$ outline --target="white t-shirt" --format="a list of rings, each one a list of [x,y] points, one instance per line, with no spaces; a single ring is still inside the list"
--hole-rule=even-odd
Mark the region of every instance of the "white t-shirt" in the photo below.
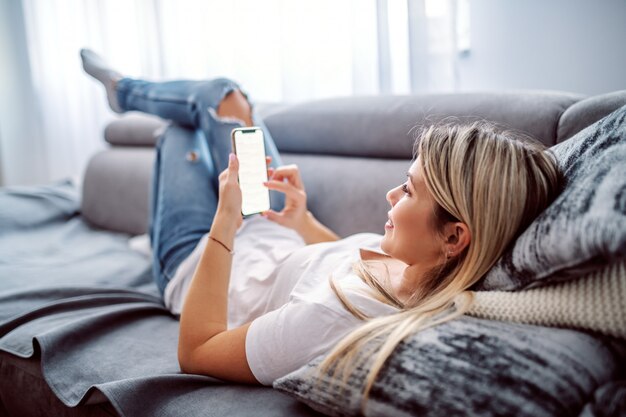
[[[279,225],[260,216],[255,216],[244,219],[243,223],[236,233],[229,288],[228,317],[227,328],[233,328],[238,327],[252,320],[265,312],[266,299],[274,283],[273,275],[275,268],[295,250],[306,245],[300,236],[293,230]],[[183,303],[194,273],[208,240],[208,233],[199,242],[194,250],[178,267],[173,278],[168,284],[164,292],[164,302],[167,308],[174,314],[179,315],[182,310]]]
[[[398,310],[367,295],[369,288],[352,270],[352,264],[359,259],[359,249],[380,250],[381,235],[369,233],[358,234],[335,242],[327,242],[307,246],[297,233],[259,216],[246,219],[236,236],[228,299],[228,328],[234,328],[251,321],[246,338],[246,356],[252,372],[258,381],[265,385],[271,385],[274,380],[297,369],[322,353],[326,353],[343,337],[362,323],[345,309],[329,285],[329,277],[333,276],[350,301],[368,316],[380,316],[394,313]],[[179,314],[190,282],[207,240],[206,235],[190,255],[181,264],[166,288],[164,296],[166,306],[175,314]]]

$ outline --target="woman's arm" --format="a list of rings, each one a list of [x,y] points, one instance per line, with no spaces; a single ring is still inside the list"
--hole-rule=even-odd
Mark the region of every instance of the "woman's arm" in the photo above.
[[[306,244],[310,244],[331,241],[339,240],[339,236],[316,219],[311,212],[307,210],[306,201],[307,198],[297,165],[281,166],[275,170],[271,176],[271,180],[265,183],[267,188],[281,192],[285,194],[285,207],[279,213],[272,210],[263,213],[263,216],[279,224],[293,229],[300,234]]]
[[[309,244],[340,240],[339,236],[330,229],[317,220],[310,211],[307,211],[305,217],[297,231],[304,240],[307,245]]]
[[[245,340],[249,324],[232,330],[227,330],[228,290],[233,256],[228,248],[233,248],[235,234],[241,223],[241,193],[237,181],[238,161],[231,157],[228,168],[220,176],[220,184],[218,208],[209,235],[210,237],[194,275],[181,312],[178,351],[179,363],[183,372],[208,375],[222,379],[239,382],[258,383],[251,371],[246,358],[245,347]]]

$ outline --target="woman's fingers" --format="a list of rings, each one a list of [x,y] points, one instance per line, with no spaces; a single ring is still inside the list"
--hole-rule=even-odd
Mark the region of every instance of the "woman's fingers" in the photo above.
[[[229,156],[229,162],[228,166],[229,180],[232,176],[236,181],[239,167],[238,157],[233,153],[230,153]]]
[[[237,158],[235,154],[231,153],[229,156],[229,160],[227,168],[219,175],[219,180],[228,184],[238,184],[238,175],[239,163]]]
[[[294,198],[300,198],[303,194],[302,190],[289,183],[284,182],[275,180],[271,180],[263,183],[269,189],[285,193],[288,196]]]
[[[270,156],[266,156],[267,175],[268,180],[269,179],[272,178],[273,175],[275,171],[275,168],[271,167],[270,166],[272,161],[272,157]]]
[[[280,166],[276,168],[276,172],[281,175],[283,175],[287,177],[290,176],[299,176],[299,170],[297,166],[295,165],[287,165],[283,166]]]
[[[284,220],[284,216],[280,213],[276,212],[273,210],[269,210],[262,213],[260,214],[264,217],[270,220],[279,224],[282,224]]]
[[[238,181],[239,162],[235,154],[229,154],[228,167],[219,174],[219,196],[217,209],[220,213],[224,213],[228,219],[232,219],[236,222],[237,226],[240,226],[242,221],[241,210],[242,196]]]
[[[274,180],[283,181],[281,180],[287,179],[290,183],[299,188],[303,188],[302,183],[300,176],[298,167],[295,165],[288,165],[286,166],[281,166],[275,169],[272,178]]]
[[[233,180],[237,181],[238,175],[239,163],[237,158],[235,154],[231,153],[229,157],[228,167],[219,174],[218,178],[219,182]]]

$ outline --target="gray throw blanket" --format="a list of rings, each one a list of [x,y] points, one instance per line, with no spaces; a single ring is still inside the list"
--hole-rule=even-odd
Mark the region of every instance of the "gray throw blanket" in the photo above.
[[[207,377],[180,374],[177,358],[178,321],[165,309],[152,278],[150,260],[128,247],[128,235],[93,229],[82,220],[79,214],[79,198],[74,186],[67,182],[48,186],[0,188],[0,350],[26,358],[40,352],[44,377],[52,390],[64,404],[72,407],[82,403],[92,389],[100,389],[121,416],[232,415],[266,416],[273,415],[318,415],[305,406],[271,388],[229,384]]]

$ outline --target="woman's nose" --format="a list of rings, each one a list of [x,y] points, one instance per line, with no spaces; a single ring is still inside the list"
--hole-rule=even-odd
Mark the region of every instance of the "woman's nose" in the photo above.
[[[392,207],[395,205],[398,200],[396,191],[400,188],[399,187],[395,187],[397,188],[392,189],[387,192],[386,197],[387,200],[391,206]]]

